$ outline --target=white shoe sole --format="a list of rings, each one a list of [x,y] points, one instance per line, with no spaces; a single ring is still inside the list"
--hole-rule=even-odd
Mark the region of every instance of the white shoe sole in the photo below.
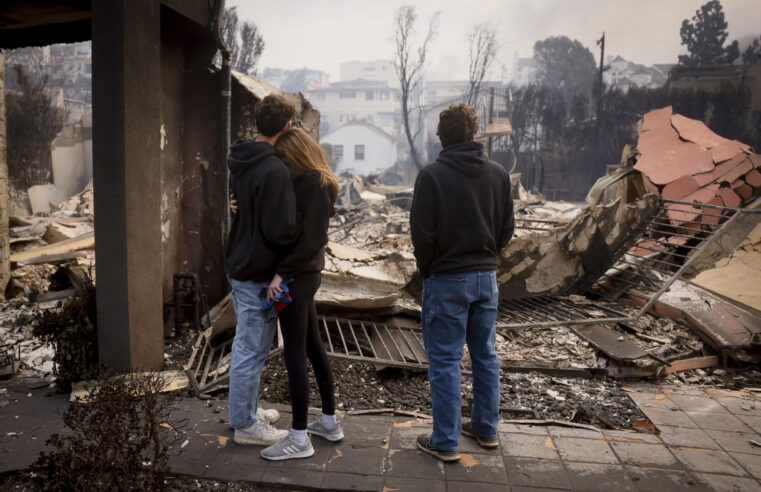
[[[292,454],[273,457],[269,457],[262,455],[262,458],[269,460],[276,461],[290,459],[306,458],[314,455],[314,448],[313,448],[296,453]]]
[[[274,444],[280,441],[284,436],[275,439],[269,440],[263,440],[251,438],[240,437],[234,435],[233,440],[236,444],[243,445],[252,445],[269,446]]]
[[[309,434],[318,436],[331,442],[336,442],[340,441],[344,439],[344,434],[342,433],[339,435],[334,435],[326,434],[309,430],[308,428],[307,431]]]

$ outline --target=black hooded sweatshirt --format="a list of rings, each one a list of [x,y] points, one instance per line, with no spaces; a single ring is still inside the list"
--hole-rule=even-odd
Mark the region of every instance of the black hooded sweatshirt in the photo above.
[[[498,252],[506,246],[514,232],[513,204],[508,173],[503,167],[486,159],[482,143],[467,142],[448,146],[441,151],[436,161],[424,168],[419,174],[416,181],[410,218],[411,235],[418,267],[424,279],[434,274],[462,273],[466,272],[496,270]]]
[[[231,175],[231,191],[238,201],[238,211],[233,216],[225,252],[225,262],[228,275],[234,279],[242,281],[269,282],[275,274],[275,267],[299,238],[301,227],[296,211],[296,203],[289,170],[275,154],[275,149],[266,142],[239,141],[231,146],[228,164]]]
[[[321,272],[324,267],[324,248],[328,241],[328,231],[329,221],[334,212],[334,201],[329,188],[321,186],[321,173],[314,171],[303,174],[291,173],[293,188],[296,198],[297,213],[303,218],[303,231],[296,245],[288,251],[278,264],[276,270],[285,279],[292,278],[304,273]]]

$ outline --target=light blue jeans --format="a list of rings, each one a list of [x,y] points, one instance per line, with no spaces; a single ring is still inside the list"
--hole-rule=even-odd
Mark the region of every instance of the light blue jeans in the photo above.
[[[461,376],[460,363],[463,357],[464,344],[467,340],[473,375],[473,391],[474,401],[471,419],[474,431],[484,438],[496,438],[499,419],[500,382],[500,363],[495,351],[495,324],[497,312],[498,294],[495,271],[484,271],[431,276],[423,281],[422,325],[425,348],[430,362],[428,373],[431,389],[431,399],[434,419],[432,441],[435,447],[442,451],[457,451],[462,422],[461,407]]]
[[[268,282],[239,281],[229,278],[232,288],[232,299],[237,321],[235,337],[232,345],[229,393],[229,425],[234,428],[246,428],[256,423],[261,371],[271,347],[276,329],[276,317],[268,321],[265,313],[260,309],[265,299],[258,296],[261,289],[269,286]]]

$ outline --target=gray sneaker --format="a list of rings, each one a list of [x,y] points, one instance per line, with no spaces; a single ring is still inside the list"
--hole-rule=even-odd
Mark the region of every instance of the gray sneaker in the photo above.
[[[299,445],[293,438],[292,433],[289,432],[285,438],[261,451],[262,458],[270,460],[283,460],[297,458],[306,458],[311,456],[315,453],[309,437],[304,445]]]
[[[307,432],[311,434],[319,436],[331,442],[337,442],[342,440],[344,436],[340,423],[336,422],[336,427],[329,428],[323,424],[321,419],[312,422],[307,425]]]

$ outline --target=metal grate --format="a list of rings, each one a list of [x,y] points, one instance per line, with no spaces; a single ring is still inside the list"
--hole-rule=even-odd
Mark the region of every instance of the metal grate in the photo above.
[[[581,324],[614,322],[630,318],[627,314],[617,309],[618,303],[599,303],[593,302],[582,296],[574,296],[566,297],[560,296],[546,295],[544,296],[520,297],[507,298],[500,302],[496,325],[500,328],[506,328],[556,326],[563,324]]]
[[[231,337],[218,344],[212,343],[211,330],[207,330],[199,334],[190,358],[184,369],[190,384],[197,393],[204,393],[225,387],[229,384],[229,373],[232,345],[235,337]]]
[[[565,292],[555,295],[504,298],[500,304],[497,326],[501,328],[517,328],[630,321],[635,320],[650,309],[656,301],[727,227],[743,213],[755,213],[759,211],[732,208],[715,205],[663,200],[649,219],[645,220],[613,254],[610,261],[599,266]],[[635,314],[627,314],[624,304],[641,306]]]
[[[339,358],[381,364],[394,367],[421,369],[428,369],[428,359],[424,347],[421,329],[377,322],[353,320],[321,316],[317,318],[321,326],[323,338],[329,356]]]

